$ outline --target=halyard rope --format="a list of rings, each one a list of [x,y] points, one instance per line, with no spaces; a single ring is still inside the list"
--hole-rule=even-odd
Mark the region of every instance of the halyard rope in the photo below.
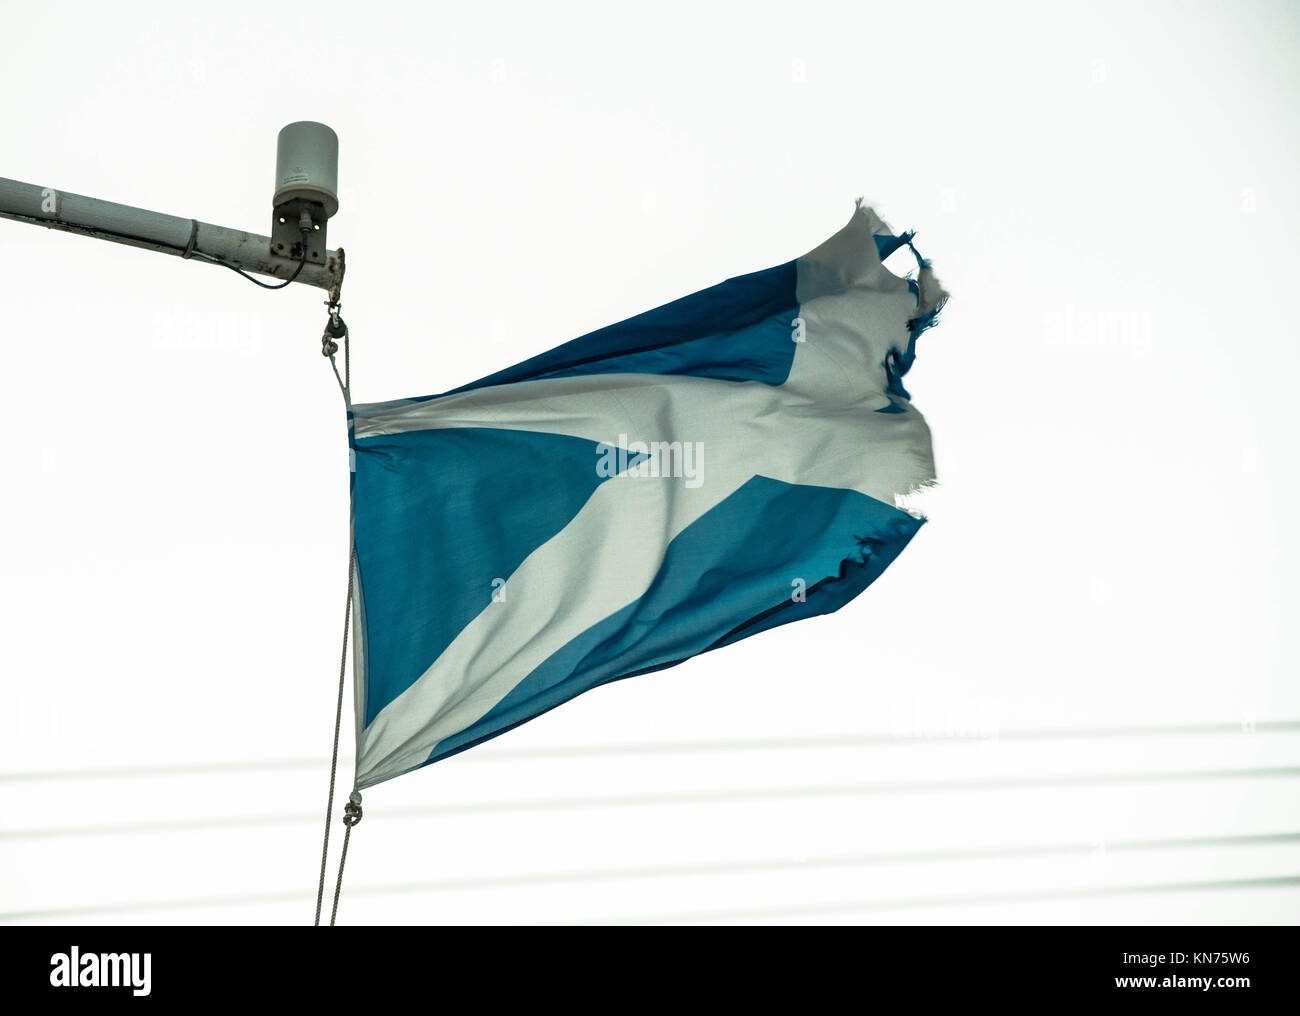
[[[354,541],[349,535],[348,577],[331,763],[320,871],[314,923],[319,927],[324,895],[330,828],[330,820],[335,792],[350,620],[354,590]],[[339,313],[340,305],[336,291],[326,302],[331,316],[322,337],[322,354],[328,356],[349,412],[351,408],[350,389],[350,344],[348,330]],[[341,851],[330,924],[335,925],[351,828],[362,818],[361,795],[354,789],[344,810],[345,837]],[[335,359],[341,337],[344,354],[344,369],[341,376]]]

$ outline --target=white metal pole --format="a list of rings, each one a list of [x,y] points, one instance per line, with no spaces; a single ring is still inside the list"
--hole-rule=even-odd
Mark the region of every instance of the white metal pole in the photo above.
[[[298,258],[272,255],[271,238],[264,236],[16,181],[0,177],[0,217],[183,257],[201,253],[251,273],[283,280],[289,278],[299,266]],[[341,251],[328,250],[320,264],[308,259],[295,281],[326,290],[336,290],[343,278],[344,260]],[[196,262],[211,263],[203,258],[193,258]]]

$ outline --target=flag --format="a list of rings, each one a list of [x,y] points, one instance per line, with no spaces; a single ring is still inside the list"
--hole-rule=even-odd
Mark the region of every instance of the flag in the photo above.
[[[861,201],[847,225],[809,254],[775,267],[737,277],[592,333],[445,394],[351,407],[357,788],[363,789],[479,744],[603,683],[659,670],[779,625],[839,609],[876,579],[924,521],[900,505],[934,478],[930,434],[901,382],[946,295],[907,234],[896,235]],[[915,277],[894,275],[881,262],[904,245],[917,257]]]

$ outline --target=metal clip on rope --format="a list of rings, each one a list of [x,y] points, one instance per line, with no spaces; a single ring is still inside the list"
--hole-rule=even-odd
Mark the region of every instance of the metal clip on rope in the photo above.
[[[341,303],[327,302],[330,318],[326,325],[322,338],[322,356],[331,357],[338,352],[338,341],[344,338],[347,334],[347,327],[340,315]]]
[[[322,336],[322,355],[329,359],[337,379],[347,407],[351,409],[350,388],[350,352],[348,327],[340,316],[341,303],[336,292],[332,292],[330,298],[325,302],[330,314]],[[344,352],[344,372],[340,375],[335,357],[339,350],[340,341]]]
[[[349,829],[359,823],[363,816],[363,810],[361,806],[362,797],[359,792],[354,790],[350,795],[348,803],[344,807],[343,823]]]

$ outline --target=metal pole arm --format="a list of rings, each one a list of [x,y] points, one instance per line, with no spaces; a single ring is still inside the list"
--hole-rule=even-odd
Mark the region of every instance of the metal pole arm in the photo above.
[[[183,257],[201,253],[252,273],[282,280],[289,278],[298,267],[298,259],[271,255],[271,241],[268,237],[11,180],[0,177],[0,217]],[[295,281],[326,290],[334,290],[341,284],[344,267],[341,251],[329,250],[321,265],[308,260]],[[194,258],[199,263],[212,263],[202,258]]]

